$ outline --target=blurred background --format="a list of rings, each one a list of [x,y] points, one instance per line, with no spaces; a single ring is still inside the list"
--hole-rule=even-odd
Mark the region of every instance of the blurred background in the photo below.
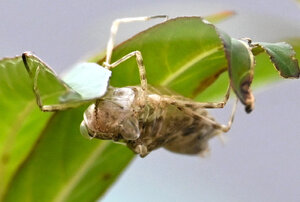
[[[226,135],[225,145],[217,138],[211,141],[211,153],[205,158],[186,156],[171,153],[162,149],[156,151],[143,159],[137,157],[101,201],[107,202],[124,201],[192,201],[220,202],[285,201],[296,202],[300,201],[300,128],[298,124],[300,119],[299,98],[300,87],[299,81],[291,80],[281,82],[254,91],[256,98],[256,109],[249,115],[245,113],[242,106],[239,107],[233,127]],[[61,74],[74,64],[104,50],[108,39],[111,22],[116,18],[165,14],[171,17],[182,16],[204,16],[227,10],[235,11],[237,15],[217,25],[234,38],[249,37],[256,41],[263,41],[274,42],[293,37],[300,37],[300,8],[296,1],[266,0],[262,1],[256,0],[249,1],[233,0],[213,0],[209,1],[199,0],[170,0],[160,1],[156,0],[100,1],[93,0],[79,1],[52,1],[48,0],[40,1],[29,0],[25,1],[0,1],[0,57],[19,55],[25,51],[32,51]],[[118,43],[140,31],[158,22],[158,21],[122,25],[117,36]],[[227,106],[225,110],[212,110],[220,122],[227,122],[231,106]]]

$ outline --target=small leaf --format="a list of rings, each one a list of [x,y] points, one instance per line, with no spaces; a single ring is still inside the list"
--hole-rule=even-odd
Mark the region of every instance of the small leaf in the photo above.
[[[264,51],[265,52],[269,55],[270,59],[274,66],[279,72],[282,77],[287,78],[299,78],[300,72],[299,65],[297,59],[295,58],[295,54],[296,54],[292,47],[292,46],[287,43],[283,42],[273,43],[272,43],[259,42],[251,44],[253,45],[252,51],[254,55],[258,55],[260,53]]]
[[[71,70],[62,80],[69,85],[73,90],[81,96],[80,99],[76,98],[76,94],[73,99],[72,97],[73,93],[65,95],[61,97],[61,101],[64,102],[73,101],[90,100],[101,97],[106,93],[109,84],[109,80],[111,75],[111,71],[95,63],[80,63],[71,69]]]
[[[252,82],[253,78],[253,71],[255,63],[253,55],[247,43],[243,41],[232,38],[231,43],[230,63],[229,70],[229,74],[231,81],[231,85],[234,91],[240,100],[246,107],[245,109],[248,113],[252,111],[254,107],[254,97],[251,91],[250,86]]]
[[[25,67],[31,79],[31,83],[32,87],[33,88],[37,98],[37,101],[39,97],[41,99],[40,100],[43,104],[47,105],[58,104],[59,102],[59,97],[66,93],[66,92],[70,91],[70,88],[62,81],[61,81],[55,73],[49,66],[36,56],[28,52],[24,53],[23,52],[22,58],[24,62],[23,67],[24,68]]]
[[[33,88],[37,98],[38,103],[46,105],[43,109],[48,111],[59,110],[79,106],[88,101],[94,100],[104,95],[108,87],[111,72],[95,63],[82,63],[75,66],[65,77],[62,81],[49,66],[36,56],[29,53],[24,53],[22,57],[25,62],[25,66],[32,80]]]

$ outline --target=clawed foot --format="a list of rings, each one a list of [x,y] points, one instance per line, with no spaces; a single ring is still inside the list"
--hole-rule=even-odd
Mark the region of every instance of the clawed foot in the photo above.
[[[148,153],[147,147],[143,145],[137,145],[135,149],[135,152],[141,156],[139,157],[145,157]]]

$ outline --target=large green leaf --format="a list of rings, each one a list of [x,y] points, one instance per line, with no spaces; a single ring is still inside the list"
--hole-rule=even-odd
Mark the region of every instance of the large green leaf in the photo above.
[[[35,201],[39,202],[44,201],[95,201],[98,197],[104,193],[109,186],[128,163],[133,156],[132,152],[125,147],[121,147],[108,141],[90,140],[82,138],[79,133],[79,125],[82,120],[82,114],[86,107],[83,107],[55,113],[48,121],[46,126],[40,135],[38,142],[36,142],[31,153],[14,178],[10,185],[5,197],[5,201]]]
[[[217,79],[220,74],[226,71],[228,65],[224,49],[223,42],[218,31],[215,26],[205,21],[198,17],[183,17],[173,19],[157,25],[139,34],[119,45],[115,48],[112,57],[112,63],[129,53],[138,50],[142,53],[147,73],[147,78],[149,83],[155,86],[164,86],[182,95],[189,97],[195,97],[203,91],[212,83]],[[122,63],[117,67],[113,69],[113,75],[111,79],[111,85],[116,86],[136,85],[139,84],[139,75],[135,59],[133,58]],[[97,63],[102,64],[105,58],[103,58]]]
[[[0,113],[6,117],[1,121],[0,158],[0,183],[1,199],[5,201],[49,201],[53,199],[73,201],[96,200],[109,186],[114,181],[121,171],[129,162],[134,154],[125,147],[121,147],[109,141],[105,142],[97,140],[89,140],[82,138],[79,132],[79,127],[85,106],[71,110],[64,111],[53,113],[45,113],[41,112],[36,103],[35,95],[32,90],[33,83],[23,64],[21,57],[9,58],[0,61],[1,80],[1,98],[8,98],[0,100]],[[45,91],[52,93],[56,90],[60,92],[66,88],[48,71],[44,71],[40,76],[45,79],[38,83],[41,95],[45,95]],[[42,63],[36,60],[34,64],[30,67],[34,68],[38,64],[42,70],[48,68]]]
[[[47,113],[42,113],[37,106],[35,101],[35,97],[33,94],[31,86],[32,81],[31,81],[20,57],[10,58],[1,60],[0,65],[0,113],[2,116],[0,123],[1,132],[0,139],[0,196],[2,196],[5,190],[7,185],[16,171],[32,149],[32,148],[45,125],[51,114]]]

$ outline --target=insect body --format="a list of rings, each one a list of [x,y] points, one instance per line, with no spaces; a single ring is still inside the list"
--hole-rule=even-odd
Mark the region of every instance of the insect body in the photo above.
[[[104,62],[103,66],[108,69],[116,67],[121,63],[135,55],[139,70],[141,85],[137,86],[120,88],[109,87],[105,96],[98,100],[88,108],[84,114],[84,119],[81,125],[81,133],[85,136],[107,140],[107,139],[125,143],[131,149],[142,157],[146,156],[150,152],[155,149],[162,147],[174,152],[185,154],[199,154],[206,151],[209,139],[223,132],[227,132],[230,128],[235,110],[235,106],[230,120],[226,126],[218,123],[208,114],[205,108],[223,108],[229,98],[230,86],[228,88],[224,101],[219,103],[201,103],[192,101],[181,96],[169,96],[162,94],[155,88],[149,88],[147,84],[146,73],[141,52],[137,51],[131,52],[115,62],[110,64],[114,40],[119,24],[122,22],[143,21],[155,18],[165,18],[168,16],[153,16],[151,17],[127,18],[115,20],[111,29],[111,35],[107,47],[106,61]]]
[[[162,147],[174,152],[185,154],[200,154],[206,151],[209,139],[219,134],[223,131],[227,131],[229,128],[215,122],[213,118],[202,107],[198,108],[192,101],[179,101],[176,99],[148,91],[146,97],[146,101],[140,99],[144,92],[142,88],[138,86],[133,87],[115,88],[110,88],[106,96],[89,107],[84,114],[84,119],[81,125],[81,130],[82,134],[102,139],[107,139],[125,142],[129,148],[143,157],[153,150]]]

